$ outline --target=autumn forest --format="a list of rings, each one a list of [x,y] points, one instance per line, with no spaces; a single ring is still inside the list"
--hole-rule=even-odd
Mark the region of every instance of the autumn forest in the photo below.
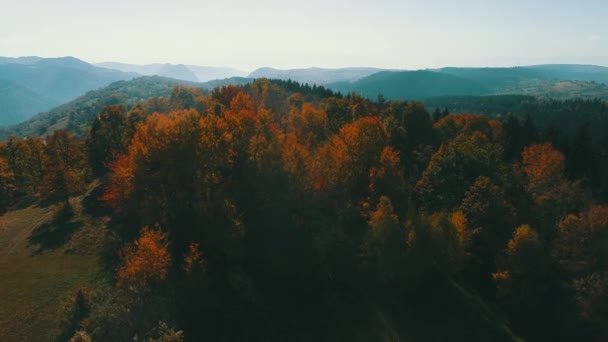
[[[117,103],[102,108],[84,134],[59,129],[45,136],[10,137],[0,145],[0,206],[5,212],[34,203],[55,208],[51,233],[43,231],[33,243],[43,248],[70,228],[83,205],[94,220],[105,222],[96,257],[100,266],[94,281],[73,290],[56,310],[58,341],[246,341],[416,341],[604,340],[608,339],[608,204],[608,144],[590,132],[589,122],[581,118],[566,133],[558,128],[560,123],[530,116],[454,114],[447,108],[431,107],[412,101],[369,99],[353,94],[344,95],[325,88],[288,81],[258,79],[248,84],[221,86],[208,91],[188,86],[176,86],[168,97],[155,97],[132,105]]]

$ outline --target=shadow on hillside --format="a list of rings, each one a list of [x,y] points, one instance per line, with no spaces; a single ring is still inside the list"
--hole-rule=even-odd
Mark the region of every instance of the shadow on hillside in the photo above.
[[[6,207],[0,208],[0,215],[1,215],[9,211],[17,210],[21,210],[29,207],[33,205],[38,204],[38,199],[37,199],[33,197],[24,197],[17,200],[17,201]],[[10,202],[12,200],[9,200],[9,204]]]
[[[67,242],[74,232],[83,225],[83,221],[72,221],[73,213],[64,209],[59,211],[51,222],[46,223],[34,229],[29,238],[29,245],[38,247],[33,254],[39,254],[46,250],[51,250],[62,246],[66,242]]]
[[[99,185],[89,192],[86,196],[82,201],[83,211],[87,214],[93,217],[98,217],[111,215],[111,211],[109,207],[99,200],[103,193],[103,186]]]

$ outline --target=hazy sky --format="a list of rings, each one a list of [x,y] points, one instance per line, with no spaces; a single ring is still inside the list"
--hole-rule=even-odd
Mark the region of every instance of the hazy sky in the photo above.
[[[163,62],[235,67],[248,71],[263,66],[286,68],[318,66],[322,67],[367,66],[410,69],[445,66],[499,66],[544,63],[584,63],[608,65],[608,0],[373,0],[302,0],[296,1],[256,0],[172,0],[0,0],[0,56],[40,55],[44,57],[72,55],[91,62],[114,61],[141,63]]]

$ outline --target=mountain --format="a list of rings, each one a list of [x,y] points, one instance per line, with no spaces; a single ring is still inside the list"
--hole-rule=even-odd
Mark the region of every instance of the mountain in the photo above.
[[[249,83],[254,80],[250,78],[240,77],[229,77],[231,78],[220,79],[216,79],[205,82],[200,84],[201,88],[208,91],[215,89],[213,88],[229,85],[243,85]]]
[[[4,125],[13,124],[19,122],[35,113],[46,110],[57,104],[56,102],[42,95],[36,93],[31,90],[16,83],[14,81],[0,80],[0,125]]]
[[[46,111],[59,104],[70,101],[82,95],[88,91],[106,86],[116,81],[135,78],[136,74],[97,67],[73,57],[51,58],[25,57],[23,58],[3,58],[4,63],[0,63],[0,80],[3,80],[2,93],[0,101],[0,121],[4,123],[13,123],[22,121],[40,111]]]
[[[428,70],[421,70],[419,71],[404,71],[400,72],[386,71],[377,73],[354,82],[341,82],[328,84],[327,86],[332,89],[344,93],[355,92],[374,100],[380,93],[388,99],[416,99],[439,96],[444,94],[465,95],[477,95],[490,92],[490,89],[485,87],[477,82],[456,76]]]
[[[179,65],[169,64],[153,64],[139,65],[114,62],[95,63],[95,65],[101,67],[118,70],[125,72],[135,72],[142,75],[153,76],[159,76],[195,82],[204,82],[212,80],[246,76],[247,73],[235,69],[227,68],[177,64]]]
[[[352,68],[344,68],[334,69],[313,67],[305,69],[295,69],[283,70],[271,68],[260,68],[249,74],[248,78],[262,78],[291,80],[303,83],[322,85],[337,82],[352,82],[373,74],[384,70],[385,69],[360,67]]]
[[[4,57],[0,56],[0,64],[10,63],[17,64],[32,64],[42,59],[41,57],[33,56],[13,57]]]
[[[431,70],[409,71],[385,71],[351,82],[339,82],[327,84],[329,88],[345,93],[355,92],[372,99],[376,98],[379,93],[389,99],[419,100],[431,97],[444,96],[473,95],[494,95],[517,94],[528,95],[538,97],[563,99],[574,98],[599,98],[608,100],[608,87],[604,83],[608,82],[608,68],[597,66],[573,65],[542,65],[538,66],[504,68],[460,68],[450,67]]]
[[[212,81],[205,83],[198,83],[155,76],[145,76],[134,79],[119,81],[103,88],[91,91],[74,100],[59,106],[47,112],[41,113],[20,124],[0,128],[0,142],[12,134],[21,136],[44,135],[55,130],[68,128],[77,133],[83,133],[90,125],[96,116],[105,106],[113,104],[122,104],[129,108],[141,101],[154,97],[169,96],[173,88],[178,85],[186,85],[200,88],[204,91],[208,91],[215,87],[231,84],[238,85],[248,83],[251,79],[241,78],[234,78]]]
[[[231,68],[217,67],[202,66],[192,65],[186,65],[196,76],[200,82],[206,82],[208,81],[225,79],[235,77],[244,77],[248,76],[248,73],[243,71]]]
[[[517,67],[511,68],[464,68],[446,67],[435,71],[442,74],[450,75],[469,80],[478,84],[489,91],[494,92],[504,88],[516,86],[525,81],[536,79],[545,79],[544,75],[537,70]]]
[[[137,65],[113,62],[96,63],[95,66],[126,72],[134,72],[141,75],[152,76],[158,76],[184,80],[194,82],[199,81],[197,77],[189,68],[182,64],[159,64]]]
[[[525,69],[529,69],[541,74],[546,78],[563,80],[580,81],[591,81],[601,83],[608,83],[608,67],[589,65],[563,64],[552,64],[550,65],[541,65],[522,67]]]

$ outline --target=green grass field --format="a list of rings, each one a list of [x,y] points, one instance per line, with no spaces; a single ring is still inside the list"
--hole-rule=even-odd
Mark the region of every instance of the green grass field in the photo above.
[[[76,214],[65,224],[56,225],[54,219],[58,206],[43,207],[33,206],[7,212],[0,217],[0,341],[54,341],[61,332],[58,323],[61,302],[71,293],[80,287],[92,284],[99,273],[97,254],[102,242],[105,229],[105,219],[92,217],[83,212],[82,197],[71,199]]]

